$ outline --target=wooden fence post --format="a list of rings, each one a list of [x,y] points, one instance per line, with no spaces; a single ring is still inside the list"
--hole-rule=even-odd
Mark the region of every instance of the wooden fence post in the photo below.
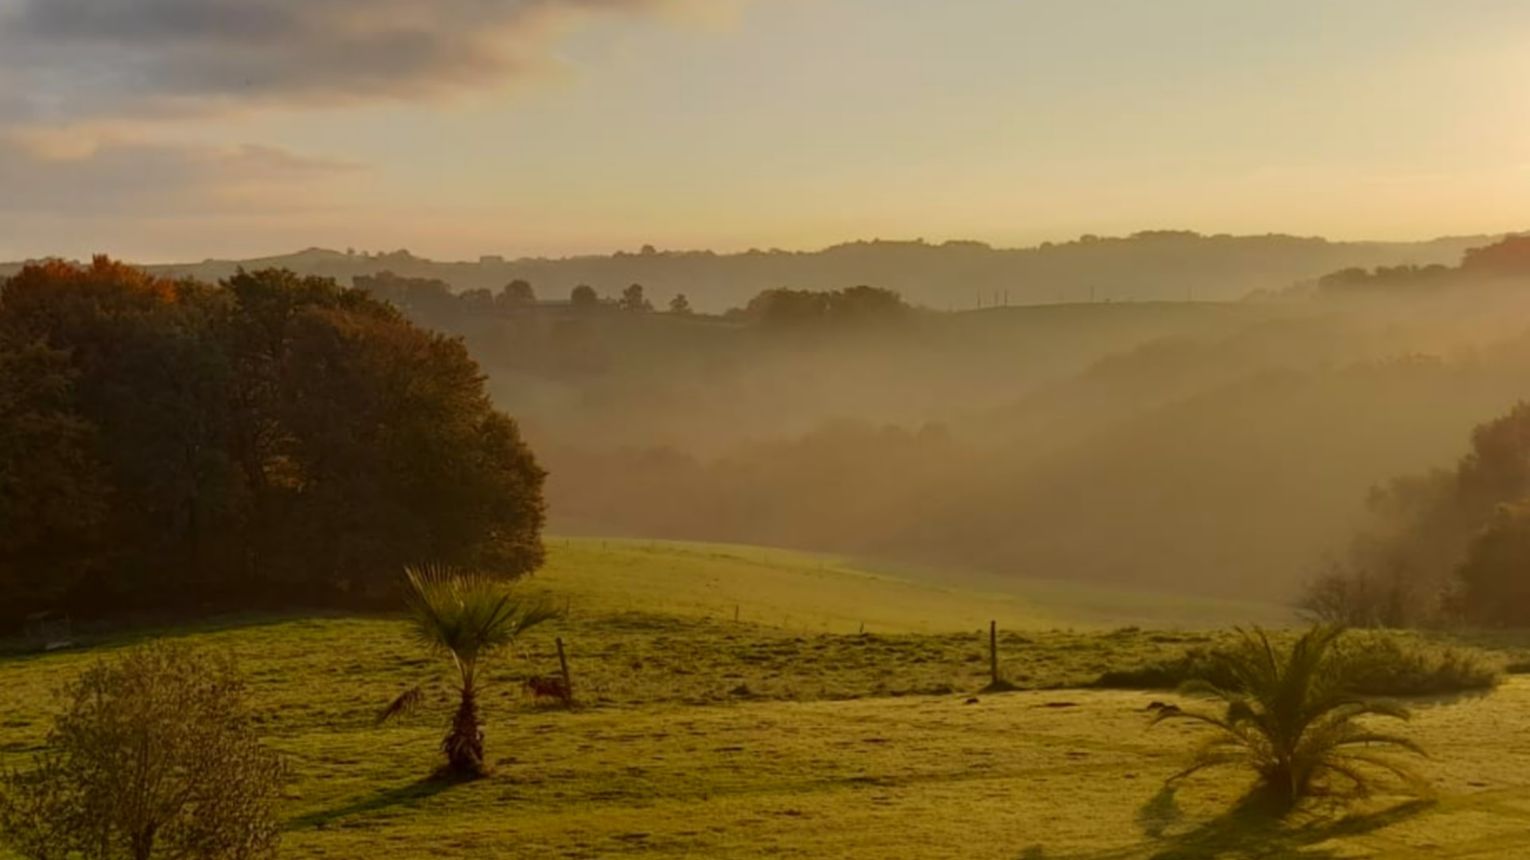
[[[574,701],[571,677],[566,657],[564,643],[562,637],[556,637],[556,644],[565,693],[564,702],[566,707],[572,707]]]
[[[996,620],[991,620],[990,625],[990,638],[989,636],[990,656],[991,684],[996,687],[998,686],[1000,679],[997,649],[996,624]]]

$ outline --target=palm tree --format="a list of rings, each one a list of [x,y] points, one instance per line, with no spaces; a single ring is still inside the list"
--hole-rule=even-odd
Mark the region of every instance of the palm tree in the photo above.
[[[529,628],[558,616],[558,612],[542,599],[516,594],[502,582],[480,575],[459,573],[444,567],[407,568],[408,602],[416,637],[425,645],[450,657],[458,673],[459,705],[441,747],[447,758],[446,772],[458,776],[478,776],[485,773],[483,737],[477,702],[477,674],[480,661],[503,649]],[[422,698],[419,687],[402,694],[380,717],[381,721],[412,709]]]
[[[1161,709],[1153,721],[1189,720],[1209,725],[1218,731],[1196,751],[1191,766],[1169,779],[1176,780],[1205,768],[1229,764],[1252,767],[1273,801],[1288,809],[1304,797],[1331,786],[1333,779],[1344,781],[1362,794],[1370,791],[1375,774],[1388,773],[1417,786],[1418,776],[1377,748],[1390,748],[1423,755],[1423,751],[1408,738],[1369,729],[1356,721],[1363,715],[1406,720],[1410,713],[1398,705],[1359,698],[1349,693],[1345,659],[1333,646],[1343,633],[1342,627],[1317,626],[1306,632],[1287,650],[1274,645],[1263,630],[1239,631],[1243,639],[1237,646],[1217,653],[1220,670],[1212,676],[1226,679],[1221,685],[1193,681],[1185,691],[1207,693],[1225,702],[1225,712],[1218,716],[1170,707]]]

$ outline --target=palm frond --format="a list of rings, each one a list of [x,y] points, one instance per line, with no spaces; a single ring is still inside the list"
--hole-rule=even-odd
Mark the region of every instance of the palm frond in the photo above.
[[[1177,708],[1163,708],[1156,713],[1149,724],[1154,725],[1173,720],[1183,720],[1208,724],[1216,728],[1229,732],[1233,731],[1231,724],[1226,720],[1211,714]]]
[[[1341,760],[1329,762],[1327,766],[1328,772],[1342,777],[1347,780],[1356,793],[1362,796],[1367,796],[1372,793],[1373,783],[1372,775],[1368,771]]]
[[[1176,782],[1200,771],[1215,767],[1233,764],[1242,764],[1246,762],[1246,756],[1239,754],[1228,753],[1223,755],[1196,757],[1189,766],[1167,778],[1166,782]]]
[[[1400,749],[1426,758],[1430,755],[1419,745],[1411,739],[1403,736],[1377,732],[1362,731],[1348,735],[1333,745],[1334,750],[1342,750],[1348,747],[1358,746],[1371,747],[1390,747]],[[1347,751],[1340,754],[1352,754]]]
[[[1383,772],[1399,780],[1418,794],[1428,794],[1430,789],[1425,779],[1414,768],[1403,762],[1382,754],[1358,752],[1344,752],[1333,756],[1325,761],[1324,766],[1331,772],[1341,767],[1357,771],[1356,765],[1362,765],[1375,771]]]
[[[1411,719],[1411,711],[1400,703],[1384,700],[1358,700],[1352,703],[1352,708],[1349,712],[1350,718],[1369,715],[1384,717],[1406,721]]]
[[[448,653],[462,666],[471,666],[482,656],[510,644],[519,635],[534,626],[559,616],[559,611],[543,597],[517,592],[507,584],[486,576],[459,572],[443,566],[406,569],[409,588],[408,598],[417,638],[428,646]]]
[[[379,712],[375,721],[375,725],[381,725],[392,719],[408,715],[415,710],[423,700],[423,689],[419,686],[415,686],[399,695],[393,702]]]

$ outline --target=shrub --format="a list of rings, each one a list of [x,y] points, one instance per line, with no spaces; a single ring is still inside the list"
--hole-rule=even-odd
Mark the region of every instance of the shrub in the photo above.
[[[1394,571],[1389,574],[1369,573],[1363,568],[1353,569],[1334,568],[1307,584],[1296,606],[1308,619],[1317,623],[1350,627],[1401,627],[1420,624],[1437,615],[1438,597],[1402,571]]]
[[[1203,646],[1195,646],[1175,657],[1154,661],[1129,668],[1108,670],[1100,675],[1093,686],[1111,689],[1144,689],[1175,690],[1191,680],[1225,684],[1232,680],[1220,672],[1220,663],[1215,658],[1216,650]]]
[[[1383,631],[1352,631],[1340,642],[1334,657],[1346,664],[1345,675],[1351,694],[1394,697],[1449,694],[1494,688],[1502,677],[1503,667],[1489,655],[1477,649],[1431,643],[1415,635]],[[1227,667],[1227,646],[1191,648],[1176,657],[1103,673],[1095,682],[1095,686],[1112,689],[1174,689],[1188,683],[1209,683],[1226,689],[1238,683]]]
[[[24,857],[42,859],[62,857],[109,858],[197,857],[212,860],[246,860],[274,855],[280,831],[272,808],[286,775],[284,764],[257,739],[246,704],[243,684],[230,659],[193,652],[177,646],[153,645],[130,652],[114,662],[96,664],[60,693],[67,706],[49,733],[47,746],[29,771],[10,773],[0,785],[0,840]]]
[[[1409,712],[1397,705],[1363,699],[1353,695],[1349,664],[1334,646],[1342,634],[1342,628],[1314,627],[1285,648],[1274,644],[1263,631],[1243,635],[1237,645],[1219,651],[1215,658],[1232,683],[1227,686],[1202,682],[1187,685],[1187,692],[1200,691],[1221,700],[1225,707],[1220,715],[1171,707],[1160,710],[1154,721],[1185,720],[1206,724],[1217,731],[1196,750],[1191,765],[1170,780],[1210,767],[1229,765],[1249,767],[1257,774],[1262,788],[1282,807],[1288,807],[1305,797],[1344,782],[1363,794],[1371,790],[1375,776],[1383,772],[1417,784],[1417,777],[1401,763],[1385,755],[1386,748],[1422,753],[1411,740],[1375,730],[1356,721],[1362,716],[1407,719]]]
[[[1377,631],[1354,631],[1339,643],[1339,651],[1345,663],[1351,691],[1363,695],[1390,696],[1412,696],[1445,694],[1494,688],[1504,674],[1502,665],[1484,652],[1471,648],[1432,643],[1415,636]]]

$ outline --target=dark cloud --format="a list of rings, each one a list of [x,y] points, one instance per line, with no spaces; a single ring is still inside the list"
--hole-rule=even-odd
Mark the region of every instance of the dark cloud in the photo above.
[[[424,98],[497,84],[515,77],[544,58],[548,28],[568,15],[586,11],[652,8],[667,0],[195,0],[0,0],[0,112],[0,122],[56,122],[155,111],[198,111],[221,106],[269,103],[329,103],[391,98]]]
[[[254,145],[226,148],[157,143],[115,142],[96,144],[80,152],[57,151],[12,139],[0,139],[0,214],[50,216],[180,216],[251,210],[268,212],[305,206],[315,188],[361,169],[348,163],[302,157],[279,149]]]

